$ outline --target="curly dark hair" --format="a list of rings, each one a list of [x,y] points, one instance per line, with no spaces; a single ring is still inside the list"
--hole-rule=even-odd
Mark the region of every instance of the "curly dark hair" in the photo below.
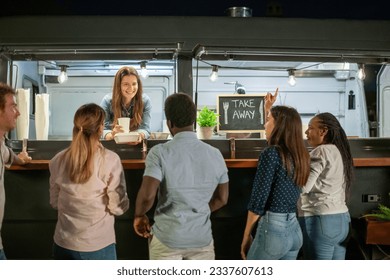
[[[182,128],[194,124],[196,119],[196,108],[194,103],[191,97],[184,93],[174,93],[167,98],[165,102],[165,113],[166,119],[170,121],[172,126],[179,128]]]

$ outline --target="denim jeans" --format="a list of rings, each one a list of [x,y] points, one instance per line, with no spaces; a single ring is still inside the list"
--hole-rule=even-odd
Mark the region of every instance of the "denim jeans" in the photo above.
[[[296,259],[299,251],[302,246],[302,233],[295,213],[274,213],[268,211],[259,221],[255,237],[247,255],[247,259],[268,260],[275,260],[279,259],[286,260],[292,260]]]
[[[347,240],[349,233],[351,219],[348,211],[347,213],[301,217],[299,219],[303,234],[304,239],[303,252],[303,258],[306,259],[329,260],[345,260]]]
[[[54,243],[53,248],[53,255],[54,259],[59,260],[115,260],[117,259],[116,252],[116,246],[114,243],[106,247],[96,251],[88,252],[83,252],[71,250],[61,247]]]
[[[7,260],[5,253],[3,249],[0,249],[0,260]]]

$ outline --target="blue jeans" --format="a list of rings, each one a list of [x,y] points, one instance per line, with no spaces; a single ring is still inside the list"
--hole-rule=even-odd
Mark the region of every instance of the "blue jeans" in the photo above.
[[[53,248],[53,255],[54,259],[59,260],[115,260],[117,259],[116,252],[116,247],[114,243],[106,247],[96,251],[88,252],[83,252],[71,250],[61,247],[54,243]]]
[[[7,260],[5,253],[3,249],[0,249],[0,260]]]
[[[247,259],[268,260],[275,260],[279,259],[286,260],[292,260],[296,259],[303,242],[302,239],[302,233],[295,213],[274,213],[268,211],[259,221],[255,237],[247,255]]]
[[[299,220],[302,230],[304,239],[303,254],[304,259],[331,260],[344,260],[346,253],[347,237],[348,237],[351,219],[349,213],[325,215],[318,215],[314,216],[300,217]]]

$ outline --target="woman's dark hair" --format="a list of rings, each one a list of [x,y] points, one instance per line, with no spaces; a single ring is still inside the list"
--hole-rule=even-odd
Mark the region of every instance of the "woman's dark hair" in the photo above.
[[[176,93],[171,95],[166,99],[165,104],[165,113],[166,119],[170,121],[172,126],[174,126],[178,128],[182,128],[194,124],[196,119],[196,108],[194,103],[192,99],[189,95],[182,93]]]
[[[275,106],[271,108],[270,112],[274,120],[274,127],[268,141],[268,144],[276,146],[282,159],[284,165],[290,175],[293,175],[294,181],[298,186],[303,186],[306,184],[310,171],[310,157],[303,140],[302,127],[301,119],[299,113],[293,108],[285,106]]]
[[[352,183],[353,177],[353,160],[348,140],[346,134],[344,130],[335,116],[330,113],[326,112],[317,114],[314,118],[318,121],[319,128],[328,129],[323,141],[328,144],[334,144],[338,149],[342,157],[344,169],[344,174],[346,185],[346,191],[348,195]]]

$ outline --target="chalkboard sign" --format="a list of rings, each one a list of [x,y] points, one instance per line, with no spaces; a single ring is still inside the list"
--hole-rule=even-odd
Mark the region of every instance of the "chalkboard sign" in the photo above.
[[[217,95],[217,112],[219,115],[219,124],[218,131],[235,132],[259,132],[264,130],[265,117],[264,106],[264,100],[265,94],[248,95],[248,94],[243,95],[233,94],[228,95]]]

